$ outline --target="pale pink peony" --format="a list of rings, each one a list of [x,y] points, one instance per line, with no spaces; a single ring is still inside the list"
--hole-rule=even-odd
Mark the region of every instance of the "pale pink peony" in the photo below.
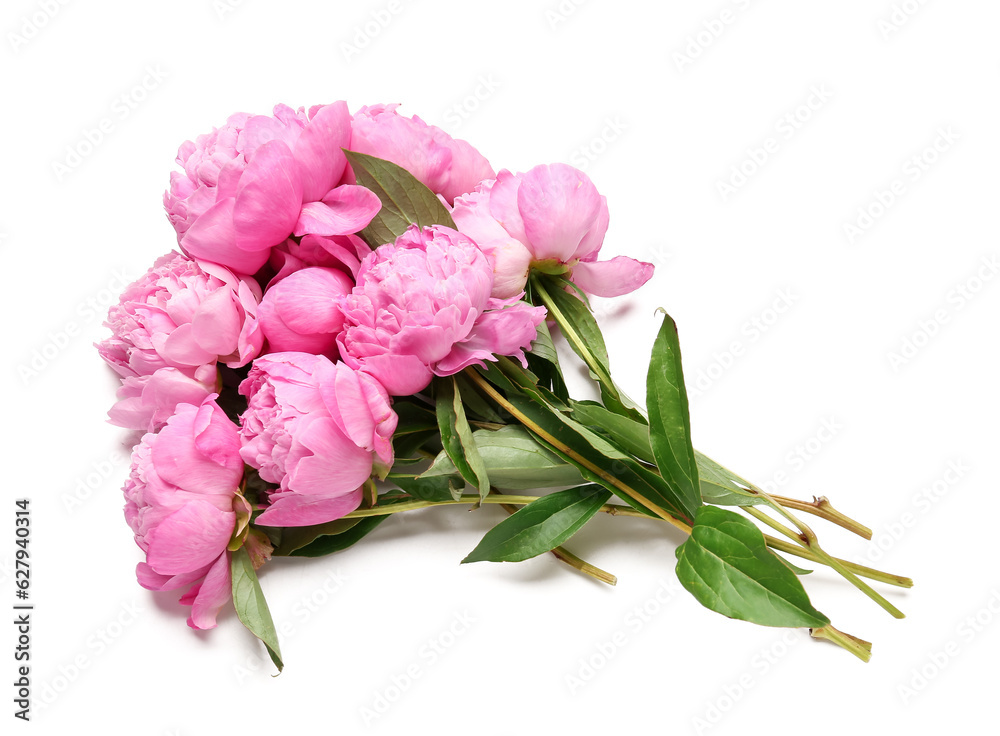
[[[249,518],[250,506],[238,492],[244,468],[239,452],[240,443],[237,428],[212,400],[199,405],[180,404],[160,432],[146,434],[133,452],[131,474],[123,489],[126,500],[125,517],[146,557],[136,568],[139,584],[150,590],[170,590],[192,585],[180,601],[193,607],[187,625],[200,629],[214,628],[218,612],[231,596],[230,562],[227,549],[236,527],[238,514],[244,519]]]
[[[215,364],[200,366],[192,375],[173,367],[160,368],[150,375],[125,377],[117,393],[118,400],[108,413],[110,422],[119,427],[150,432],[154,432],[164,425],[180,403],[199,405],[216,392],[217,372]]]
[[[545,316],[545,309],[531,307],[519,300],[520,294],[505,300],[493,298],[493,267],[489,258],[467,237],[444,225],[424,228],[413,226],[394,242],[380,247],[366,258],[359,271],[357,287],[343,301],[345,328],[338,338],[342,361],[376,377],[391,395],[411,395],[426,387],[434,375],[447,376],[500,355],[514,356],[525,363],[524,351],[536,337],[536,327]]]
[[[434,192],[441,195],[450,203],[457,197],[473,190],[480,181],[494,178],[495,174],[487,159],[466,141],[453,138],[440,128],[427,124],[417,116],[407,117],[396,113],[397,104],[380,104],[361,108],[353,117],[351,146],[353,150],[390,161],[402,167]],[[348,182],[354,180],[349,168]]]
[[[252,116],[242,112],[231,116],[223,127],[180,146],[177,161],[185,171],[172,173],[170,187],[164,195],[164,204],[182,249],[191,256],[225,265],[240,273],[255,274],[268,260],[270,248],[282,244],[290,235],[346,235],[363,229],[382,206],[375,194],[360,186],[339,186],[347,164],[342,150],[351,144],[351,119],[345,102],[297,110],[277,104],[271,116]]]
[[[255,316],[261,296],[260,287],[252,279],[236,276],[227,269],[212,264],[196,262],[176,252],[171,252],[157,259],[152,268],[124,291],[117,305],[111,307],[105,324],[114,334],[97,345],[102,358],[122,377],[150,375],[160,368],[174,367],[192,376],[199,367],[221,361],[232,367],[239,367],[251,361],[261,350],[263,339]]]
[[[248,398],[248,408],[241,418],[244,445],[240,453],[247,464],[257,469],[261,478],[280,487],[270,495],[269,506],[255,521],[264,526],[300,526],[318,524],[336,519],[356,509],[361,502],[363,484],[374,475],[383,476],[393,462],[391,439],[398,420],[386,391],[374,378],[321,356],[298,352],[273,353],[257,359],[238,391]]]
[[[268,352],[298,351],[324,355],[332,359],[337,358],[336,338],[345,323],[339,301],[354,287],[354,281],[339,270],[315,267],[309,267],[294,272],[270,287],[265,293],[259,309],[259,320],[268,344]]]
[[[563,272],[584,291],[602,297],[618,296],[636,290],[652,276],[653,265],[622,256],[598,263],[597,259],[609,222],[607,203],[586,174],[570,166],[558,164],[536,166],[526,173],[513,174],[503,169],[494,181],[482,183],[476,191],[455,201],[452,215],[459,230],[473,238],[486,252],[496,254],[497,280],[505,293],[525,283],[530,267],[551,273]]]

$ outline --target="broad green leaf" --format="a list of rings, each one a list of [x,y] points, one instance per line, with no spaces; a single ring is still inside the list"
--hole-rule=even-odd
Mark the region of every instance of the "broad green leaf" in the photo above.
[[[419,453],[430,440],[436,438],[438,431],[436,427],[434,429],[420,430],[422,431],[400,434],[394,434],[392,440],[394,459],[394,466],[422,462],[427,459]]]
[[[418,452],[430,438],[436,436],[438,432],[436,416],[432,408],[421,403],[415,400],[397,400],[392,406],[398,417],[398,424],[392,438],[393,449],[396,463],[404,463]]]
[[[594,402],[572,402],[573,416],[586,425],[597,430],[602,430],[616,440],[620,446],[644,462],[655,463],[650,442],[648,425],[619,415]],[[767,503],[766,501],[752,492],[753,485],[695,449],[694,453],[703,503],[728,506],[747,506]]]
[[[765,503],[767,501],[750,490],[753,486],[743,479],[696,450],[695,457],[697,464],[702,496],[705,503],[727,506],[749,506]]]
[[[541,385],[551,386],[551,390],[563,403],[569,399],[569,393],[563,378],[557,352],[553,342],[551,334],[546,321],[542,320],[537,327],[537,336],[530,350],[526,355],[529,367],[539,378]]]
[[[649,438],[649,429],[647,424],[616,413],[595,402],[589,401],[572,401],[571,405],[574,418],[591,428],[607,434],[623,448],[644,462],[655,464]]]
[[[481,498],[490,493],[490,482],[489,477],[472,436],[472,432],[467,420],[460,391],[453,377],[437,379],[435,383],[435,394],[438,425],[444,450],[466,482],[478,488]]]
[[[443,450],[438,457],[449,464],[447,468],[442,467],[438,473],[433,464],[425,473],[417,476],[406,474],[390,474],[386,479],[396,485],[408,494],[418,499],[429,501],[437,501],[458,500],[465,486],[465,482]]]
[[[752,522],[731,511],[711,506],[699,508],[689,539],[677,548],[677,576],[683,586],[703,605],[726,616],[766,626],[818,628],[830,624],[829,619],[813,607],[801,583],[787,564],[768,550],[762,533]]]
[[[466,563],[479,561],[510,562],[521,561],[549,551],[562,544],[581,528],[607,501],[612,493],[597,485],[585,485],[544,496],[522,508],[489,531],[477,546],[462,562]]]
[[[686,507],[697,507],[702,502],[691,437],[687,395],[684,384],[679,343],[675,323],[664,311],[664,320],[655,340],[647,376],[647,403],[650,443],[657,466],[662,476],[686,502]]]
[[[542,359],[547,361],[552,364],[557,368],[559,367],[559,361],[557,352],[552,339],[551,333],[545,320],[542,320],[536,328],[536,339],[532,342],[530,352]]]
[[[442,225],[455,228],[455,224],[448,210],[431,190],[404,169],[388,161],[357,152],[345,150],[345,154],[359,183],[374,192],[380,199],[382,207],[370,224],[359,233],[360,237],[373,248],[385,243],[391,243],[413,223],[421,226]]]
[[[603,335],[588,305],[578,297],[565,290],[567,283],[564,279],[537,276],[536,284],[546,303],[551,305],[552,316],[564,331],[575,333],[579,339],[572,339],[571,335],[567,335],[567,340],[574,351],[586,362],[592,356],[609,377],[609,357]]]
[[[297,527],[287,527],[282,530],[280,545],[274,549],[273,554],[277,556],[285,556],[292,555],[295,551],[306,547],[319,538],[324,536],[339,535],[348,531],[362,520],[357,518],[343,518],[317,525]]]
[[[507,490],[524,490],[574,485],[582,483],[583,479],[576,467],[566,462],[545,447],[521,426],[511,425],[495,431],[481,429],[473,432],[473,438],[492,485],[497,488]],[[443,451],[421,478],[429,479],[435,476],[447,476],[456,474],[458,470]]]
[[[505,383],[513,389],[507,392],[507,401],[526,417],[526,427],[551,450],[568,462],[576,466],[585,479],[598,483],[621,497],[635,507],[644,510],[642,504],[629,496],[622,484],[676,518],[691,521],[696,507],[687,505],[661,477],[644,466],[632,456],[604,437],[596,433],[550,404],[536,387],[525,387],[527,381],[516,364],[500,360],[497,365],[510,373],[495,383],[499,386]],[[492,381],[501,368],[487,367],[486,376]],[[514,387],[510,380],[516,380],[519,388]]]
[[[251,560],[245,547],[231,553],[230,563],[231,567],[232,598],[239,619],[250,632],[263,642],[270,657],[280,673],[283,668],[275,627]]]
[[[290,552],[290,556],[301,557],[320,557],[344,550],[361,540],[387,519],[390,515],[380,515],[347,520],[342,520],[356,522],[341,533],[321,535],[317,537],[310,543]]]
[[[497,412],[494,406],[481,395],[473,383],[463,374],[455,374],[455,379],[467,410],[484,421],[502,424],[504,420]]]
[[[604,338],[584,294],[571,282],[563,278],[555,278],[539,274],[533,274],[534,286],[552,318],[556,321],[571,347],[590,368],[593,379],[598,382],[605,405],[613,411],[634,418],[641,418],[639,407],[614,384],[610,371],[610,362]],[[580,297],[568,292],[567,288],[573,289]]]

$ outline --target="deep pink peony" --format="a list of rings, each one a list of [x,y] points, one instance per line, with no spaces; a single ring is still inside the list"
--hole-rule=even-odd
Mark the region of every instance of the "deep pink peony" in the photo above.
[[[434,192],[441,195],[450,203],[458,196],[472,191],[480,181],[494,178],[495,174],[487,159],[466,141],[453,138],[440,128],[427,124],[417,116],[407,117],[396,113],[397,104],[380,104],[361,108],[354,116],[352,122],[352,150],[388,160],[405,169]],[[349,182],[354,180],[349,173]]]
[[[373,474],[383,476],[393,462],[391,439],[398,420],[386,391],[374,378],[321,356],[298,352],[273,353],[257,359],[238,391],[248,398],[248,408],[241,418],[244,444],[241,454],[245,462],[258,470],[262,479],[281,487],[270,495],[270,505],[255,521],[264,526],[298,526],[318,524],[336,519],[356,509],[362,500],[362,486]]]
[[[237,276],[224,267],[209,263],[199,263],[173,251],[159,258],[150,270],[125,290],[118,304],[111,307],[105,324],[114,334],[97,345],[100,355],[124,380],[119,403],[111,412],[112,422],[128,428],[152,430],[173,412],[173,407],[181,401],[196,403],[216,390],[216,363],[220,361],[232,367],[243,366],[259,354],[265,340],[255,317],[261,296],[259,285],[250,278]]]
[[[123,489],[126,500],[125,517],[147,559],[138,564],[136,571],[139,584],[150,590],[170,590],[192,585],[180,602],[193,607],[187,625],[200,629],[214,628],[218,611],[231,597],[230,564],[227,548],[236,528],[238,515],[243,519],[249,519],[250,506],[238,492],[244,466],[239,454],[240,443],[237,428],[212,400],[200,405],[181,404],[159,433],[145,435],[133,451],[131,474]]]
[[[485,251],[496,254],[497,282],[508,291],[525,282],[529,271],[525,266],[525,253],[517,246],[523,246],[528,255],[528,265],[549,272],[567,271],[571,280],[586,292],[603,297],[619,296],[637,289],[653,275],[653,265],[622,256],[598,263],[597,259],[609,222],[608,206],[586,174],[570,166],[558,164],[536,166],[526,173],[515,175],[503,169],[492,182],[484,182],[471,195],[457,199],[452,214],[459,230],[473,238]]]
[[[347,164],[342,150],[351,144],[351,119],[345,102],[297,110],[277,104],[271,116],[252,116],[242,112],[232,115],[223,127],[180,146],[177,161],[185,171],[172,173],[169,191],[164,193],[164,204],[182,249],[191,256],[227,265],[239,273],[253,274],[267,262],[270,249],[281,244],[291,235],[346,235],[361,230],[381,208],[377,195],[360,186],[339,186]]]
[[[294,272],[270,287],[265,293],[259,309],[259,320],[268,344],[268,352],[298,351],[324,355],[332,359],[337,358],[336,337],[343,328],[344,318],[339,302],[354,286],[353,280],[339,270],[315,267],[309,267]]]
[[[546,312],[519,301],[520,294],[505,300],[493,298],[493,264],[472,240],[450,228],[439,226],[424,228],[413,226],[394,242],[380,247],[363,260],[356,287],[343,301],[345,328],[338,338],[342,361],[374,376],[393,395],[409,395],[426,388],[434,375],[447,376],[500,355],[511,355],[525,363],[523,350],[529,347]]]

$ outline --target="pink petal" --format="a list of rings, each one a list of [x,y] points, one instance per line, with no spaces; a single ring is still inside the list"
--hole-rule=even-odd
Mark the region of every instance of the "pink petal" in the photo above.
[[[600,206],[594,223],[581,242],[575,254],[583,260],[596,260],[596,255],[601,247],[609,225],[609,212],[606,198],[602,195],[600,199]]]
[[[281,141],[275,140],[264,144],[257,150],[240,180],[233,217],[238,247],[250,251],[265,250],[282,242],[288,237],[296,223],[302,203],[302,186],[296,161],[287,145]]]
[[[205,575],[208,566],[177,575],[162,575],[156,572],[145,562],[139,562],[136,568],[137,580],[142,587],[151,590],[171,590],[189,585]]]
[[[233,291],[226,288],[220,288],[201,301],[191,323],[193,338],[202,349],[216,356],[227,356],[236,350],[242,326],[240,311],[235,303]]]
[[[347,164],[342,148],[350,146],[351,118],[346,102],[339,101],[320,108],[310,120],[292,149],[302,175],[304,201],[310,202],[319,200],[340,181]]]
[[[147,560],[152,570],[162,575],[175,575],[195,570],[209,564],[225,550],[235,526],[235,513],[221,511],[211,504],[203,501],[191,501],[165,518],[145,536],[148,544]]]
[[[325,496],[334,496],[360,487],[371,474],[372,466],[372,454],[353,443],[336,425],[331,418],[304,419],[290,449],[286,464],[288,470],[287,489],[306,495]]]
[[[162,480],[185,491],[213,496],[231,496],[238,486],[243,474],[243,465],[239,453],[240,442],[237,428],[214,402],[197,407],[181,405],[161,433],[152,451],[152,459],[158,474]]]
[[[213,402],[208,402],[199,406],[193,422],[194,438],[194,445],[200,454],[219,466],[230,469],[233,473],[242,475],[242,464],[238,458],[240,443],[238,431],[218,405]]]
[[[546,310],[541,307],[531,307],[523,302],[504,309],[488,311],[479,316],[472,331],[467,339],[455,345],[451,353],[433,366],[434,374],[441,376],[452,375],[473,364],[482,365],[484,360],[496,360],[494,356],[503,355],[517,357],[523,361],[523,350],[528,348],[537,335],[537,325],[545,318]]]
[[[210,629],[215,627],[218,613],[221,609],[232,597],[232,589],[230,565],[230,559],[228,553],[222,553],[210,569],[203,582],[194,588],[182,599],[182,603],[188,603],[193,593],[192,612],[187,622],[190,627],[198,629]]]
[[[224,265],[242,274],[253,274],[267,262],[267,252],[253,253],[242,250],[236,246],[236,234],[233,218],[235,198],[226,198],[217,202],[191,225],[179,242],[182,249],[188,256]]]
[[[553,259],[565,263],[578,256],[577,251],[584,237],[594,224],[600,210],[601,198],[592,182],[584,173],[566,164],[538,165],[523,176],[517,194],[517,204],[531,248],[537,260]]]
[[[196,366],[216,362],[218,354],[205,350],[197,341],[194,334],[194,328],[191,322],[180,326],[170,333],[162,343],[156,345],[157,352],[167,361],[176,366]]]
[[[601,297],[610,297],[619,296],[636,290],[652,277],[654,269],[653,265],[623,256],[618,256],[609,261],[593,262],[578,262],[572,270],[572,280],[585,292]]]
[[[346,235],[358,232],[368,225],[381,208],[381,202],[376,194],[364,187],[345,185],[332,190],[324,197],[322,202],[308,202],[303,206],[294,230],[295,237],[310,234],[325,236]]]
[[[498,175],[490,190],[489,207],[490,214],[497,220],[509,235],[523,243],[530,248],[530,243],[526,234],[521,214],[518,209],[518,192],[521,180],[509,171],[503,169]]]
[[[319,524],[337,519],[357,509],[362,500],[362,490],[358,488],[335,497],[302,495],[297,493],[280,493],[272,495],[272,504],[256,519],[255,523],[264,526],[280,526],[284,527],[305,526]]]
[[[430,368],[416,356],[403,354],[404,355],[378,355],[367,357],[360,361],[361,370],[372,376],[382,384],[391,396],[407,396],[415,394],[427,387],[433,377]]]
[[[375,421],[371,413],[368,402],[363,394],[358,372],[342,363],[337,363],[334,368],[333,382],[321,382],[319,387],[326,405],[338,428],[352,440],[357,446],[371,450],[375,426]]]

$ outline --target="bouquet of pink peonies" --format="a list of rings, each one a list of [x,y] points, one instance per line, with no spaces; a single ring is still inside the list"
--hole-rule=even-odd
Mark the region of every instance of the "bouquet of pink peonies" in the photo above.
[[[133,450],[124,514],[146,559],[137,566],[138,583],[151,590],[183,589],[192,628],[213,628],[220,608],[232,600],[241,620],[282,668],[277,635],[254,571],[278,557],[328,555],[354,545],[392,514],[439,505],[500,504],[509,513],[463,561],[520,561],[549,552],[586,574],[614,585],[615,578],[562,548],[569,538],[598,513],[657,518],[689,534],[676,553],[680,583],[706,607],[730,617],[768,626],[803,627],[868,661],[871,644],[839,631],[810,602],[795,567],[778,552],[831,567],[897,618],[903,615],[861,578],[908,588],[910,580],[831,557],[796,512],[813,514],[870,538],[871,531],[834,509],[824,497],[806,502],[770,495],[693,449],[676,326],[666,314],[651,350],[644,407],[632,402],[613,382],[603,338],[587,296],[615,297],[634,291],[652,276],[653,266],[625,257],[598,260],[609,219],[607,202],[584,172],[563,164],[539,165],[524,173],[497,172],[474,147],[388,105],[365,107],[351,115],[345,102],[296,110],[279,104],[271,116],[235,114],[223,126],[182,145],[163,201],[181,251],[164,254],[110,309],[100,355],[123,379],[110,421],[145,434]],[[588,369],[602,400],[575,400],[567,390],[552,334],[555,330]],[[753,519],[786,538],[767,536]]]

